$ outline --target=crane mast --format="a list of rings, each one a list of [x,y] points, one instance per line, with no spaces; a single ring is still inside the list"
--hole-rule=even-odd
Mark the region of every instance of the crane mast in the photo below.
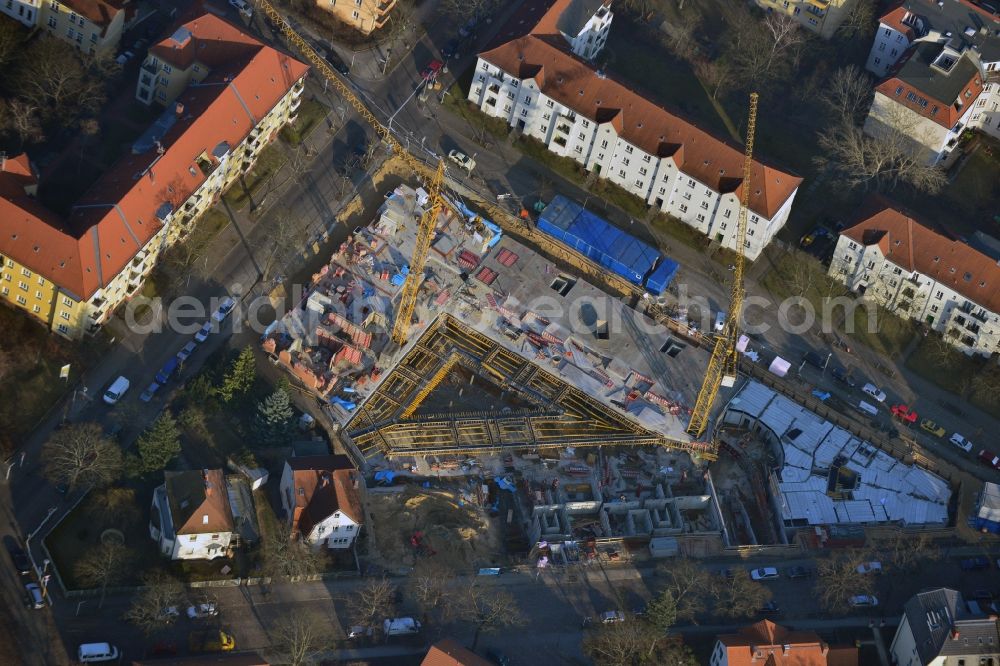
[[[740,207],[738,217],[737,240],[737,254],[733,271],[730,298],[730,311],[721,333],[716,337],[707,370],[689,421],[687,432],[694,437],[699,437],[705,432],[720,386],[730,387],[735,384],[738,370],[739,353],[736,348],[739,335],[739,327],[745,293],[744,280],[745,258],[744,252],[747,233],[749,200],[752,187],[751,180],[752,164],[758,97],[758,93],[750,93],[750,99],[742,175]]]

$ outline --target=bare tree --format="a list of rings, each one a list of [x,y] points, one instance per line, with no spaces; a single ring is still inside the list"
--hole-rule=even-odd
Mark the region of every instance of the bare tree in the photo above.
[[[28,144],[42,141],[45,137],[40,121],[40,108],[36,105],[25,99],[16,98],[7,100],[0,99],[0,132],[11,135],[13,139],[17,141],[22,148]]]
[[[475,651],[482,631],[491,632],[506,627],[515,626],[522,623],[522,613],[515,598],[505,590],[493,587],[482,587],[472,581],[467,586],[459,599],[458,606],[465,617],[475,624],[475,633],[470,650]]]
[[[454,611],[455,594],[451,586],[454,581],[454,570],[435,559],[431,558],[424,558],[417,561],[405,587],[407,597],[417,605],[422,615],[422,621],[426,624],[432,616],[436,616],[443,622],[448,620]]]
[[[441,0],[438,5],[437,9],[439,13],[454,17],[461,21],[466,21],[477,16],[482,16],[490,12],[494,5],[495,0]]]
[[[898,128],[886,125],[876,136],[867,136],[861,128],[844,123],[834,123],[819,133],[819,145],[824,151],[813,160],[821,168],[831,169],[846,185],[865,189],[890,190],[902,183],[907,183],[919,190],[931,193],[939,192],[946,182],[946,175],[940,167],[929,163],[925,156],[920,155],[916,142]]]
[[[849,608],[849,600],[852,596],[870,594],[873,588],[873,575],[859,573],[857,568],[863,560],[860,556],[844,556],[832,557],[820,561],[817,568],[818,577],[815,592],[821,603],[826,609],[832,612],[843,612]]]
[[[666,635],[648,622],[633,620],[600,626],[584,635],[583,650],[594,663],[611,666],[659,665],[668,664],[679,666],[695,666],[699,663],[678,638]]]
[[[395,607],[396,587],[385,578],[369,578],[361,588],[353,592],[346,600],[348,615],[352,622],[367,627],[376,628],[382,620],[392,615]]]
[[[838,123],[848,123],[853,126],[862,124],[870,106],[874,93],[871,78],[863,71],[855,65],[850,65],[836,70],[833,75],[828,77],[825,86],[820,90],[819,98],[830,111],[833,122]]]
[[[806,34],[793,18],[778,12],[768,12],[763,19],[758,19],[744,3],[728,3],[724,12],[727,24],[727,45],[725,59],[732,72],[734,80],[762,89],[787,78],[797,69]]]
[[[269,632],[272,646],[281,656],[280,663],[286,663],[292,666],[320,663],[325,650],[329,649],[333,644],[327,622],[316,613],[307,611],[286,614],[273,624]]]
[[[290,529],[287,525],[282,524],[264,536],[262,543],[262,575],[272,577],[282,576],[293,577],[316,574],[322,567],[323,559],[322,554],[300,540],[292,537]]]
[[[4,69],[12,61],[16,58],[18,50],[21,46],[27,32],[13,20],[4,20],[0,22],[0,69]]]
[[[719,94],[722,89],[729,86],[733,81],[733,75],[731,71],[723,62],[710,60],[706,58],[701,58],[693,62],[692,68],[696,76],[707,89],[710,96],[713,100],[717,99]]]
[[[184,600],[184,585],[178,580],[162,572],[154,571],[143,577],[143,589],[135,596],[129,609],[124,616],[126,620],[140,628],[145,634],[149,635],[166,628],[173,624],[183,610],[181,606]],[[173,608],[175,612],[168,610]]]
[[[717,577],[712,587],[712,595],[715,601],[713,605],[714,612],[721,617],[732,618],[750,617],[756,614],[772,598],[772,592],[767,586],[753,581],[747,572],[740,570],[731,577]]]
[[[46,476],[54,482],[66,484],[72,489],[82,486],[105,486],[117,480],[122,472],[122,453],[119,445],[107,437],[98,423],[81,423],[66,426],[54,432],[44,446],[42,452]]]
[[[875,18],[876,6],[875,0],[856,0],[837,29],[837,36],[846,40],[868,41],[865,37],[873,33],[878,23]]]
[[[78,580],[85,585],[93,587],[100,587],[101,593],[99,604],[99,608],[103,607],[107,587],[125,579],[130,572],[133,562],[133,555],[123,544],[112,541],[99,544],[85,553],[74,565],[74,572]]]
[[[91,495],[87,511],[97,524],[119,527],[126,527],[134,524],[140,519],[140,508],[134,489],[119,487],[108,487],[96,491]]]
[[[909,535],[900,532],[884,538],[873,540],[871,559],[876,559],[889,564],[901,574],[913,573],[923,561],[938,560],[941,553],[927,534]]]
[[[39,108],[46,119],[58,119],[65,125],[81,115],[94,114],[101,106],[105,98],[102,83],[99,78],[90,74],[75,49],[57,40],[46,39],[34,41],[24,54],[25,67],[18,68],[14,78],[17,89],[21,92],[21,96]]]
[[[670,562],[662,564],[657,568],[657,575],[666,581],[664,590],[671,593],[676,604],[676,618],[680,621],[692,619],[706,608],[706,604],[712,585],[712,575],[706,570],[690,559],[681,558]]]
[[[667,22],[662,29],[660,40],[673,55],[682,60],[693,63],[704,59],[702,46],[699,40],[702,30],[703,17],[695,4],[682,11],[678,10],[678,16],[675,20]]]

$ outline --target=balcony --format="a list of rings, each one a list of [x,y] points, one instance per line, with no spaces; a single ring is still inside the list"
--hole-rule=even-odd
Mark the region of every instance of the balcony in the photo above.
[[[142,70],[154,76],[158,73],[158,69],[155,65],[148,62],[144,62],[141,66]]]
[[[497,84],[492,84],[488,87],[488,91],[492,93],[499,93],[501,87]]]
[[[381,16],[383,16],[389,12],[394,8],[396,4],[396,0],[380,0],[376,5],[376,12]]]
[[[571,127],[566,123],[556,126],[556,131],[567,135],[571,131]]]
[[[988,313],[982,308],[977,306],[971,302],[967,301],[959,308],[959,311],[983,324],[988,323]]]

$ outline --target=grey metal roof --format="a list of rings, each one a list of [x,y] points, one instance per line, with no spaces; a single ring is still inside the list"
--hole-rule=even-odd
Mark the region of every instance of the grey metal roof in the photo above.
[[[968,54],[964,53],[947,72],[931,65],[943,50],[939,44],[919,43],[912,54],[896,74],[897,78],[936,100],[951,105],[959,98],[974,76],[979,75],[979,68]],[[963,99],[963,104],[968,102]]]
[[[561,32],[574,37],[578,35],[591,17],[597,12],[599,8],[605,4],[606,0],[572,0],[569,5],[560,15],[557,20],[557,27]]]
[[[911,12],[922,20],[923,35],[933,30],[942,34],[951,33],[951,40],[958,50],[962,50],[962,45],[969,46],[976,45],[986,62],[1000,61],[1000,17],[997,16],[995,7],[1000,6],[1000,0],[972,1],[981,7],[982,11],[978,11],[961,2],[954,0],[946,0],[940,3],[935,0],[906,0],[901,4],[904,9]],[[971,27],[973,34],[966,34]]]
[[[990,656],[1000,654],[1000,635],[997,628],[997,621],[984,617],[974,617],[969,614],[961,594],[953,589],[939,588],[919,593],[906,602],[904,609],[922,665],[926,666],[940,656]]]

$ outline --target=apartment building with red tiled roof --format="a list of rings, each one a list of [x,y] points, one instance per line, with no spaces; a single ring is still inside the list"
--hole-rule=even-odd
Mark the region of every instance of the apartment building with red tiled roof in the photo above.
[[[338,21],[356,30],[363,35],[368,35],[375,31],[384,27],[391,18],[392,11],[396,6],[396,0],[314,0],[316,7],[336,17]]]
[[[1000,14],[989,3],[976,0],[905,0],[890,7],[880,19],[866,65],[867,69],[879,78],[872,107],[865,125],[866,134],[876,135],[890,126],[911,139],[913,151],[927,162],[949,166],[959,155],[960,136],[967,129],[977,129],[1000,139]]]
[[[767,620],[763,620],[742,628],[732,634],[719,635],[710,660],[710,666],[750,666],[758,664],[765,666],[857,666],[859,662],[858,649],[854,647],[832,647],[812,631],[793,631]]]
[[[672,215],[728,248],[741,251],[754,260],[787,220],[801,178],[755,160],[752,168],[748,235],[743,248],[737,248],[737,220],[742,190],[742,148],[727,143],[673,112],[654,103],[570,53],[564,39],[533,32],[480,54],[468,97],[485,114],[502,119],[516,130],[545,144],[550,151],[575,160],[587,170],[629,191],[657,210]]]
[[[49,36],[71,44],[82,52],[91,55],[112,55],[130,21],[135,20],[136,10],[129,0],[0,0],[0,12],[30,28],[36,28]]]
[[[853,291],[899,315],[917,320],[942,333],[945,339],[967,354],[989,355],[1000,350],[1000,262],[962,242],[940,235],[885,199],[873,198],[862,209],[855,224],[841,232],[829,269],[829,275],[844,283]]]
[[[196,221],[242,173],[251,168],[260,152],[295,115],[308,69],[305,64],[243,35],[217,16],[206,14],[182,27],[195,39],[243,39],[240,55],[229,53],[203,72],[198,85],[184,88],[143,136],[136,140],[130,153],[110,168],[76,203],[67,217],[60,217],[38,204],[24,188],[0,187],[0,217],[5,223],[0,239],[1,280],[0,295],[16,306],[21,307],[63,336],[74,338],[97,331],[119,305],[138,293],[162,249],[189,233]]]

